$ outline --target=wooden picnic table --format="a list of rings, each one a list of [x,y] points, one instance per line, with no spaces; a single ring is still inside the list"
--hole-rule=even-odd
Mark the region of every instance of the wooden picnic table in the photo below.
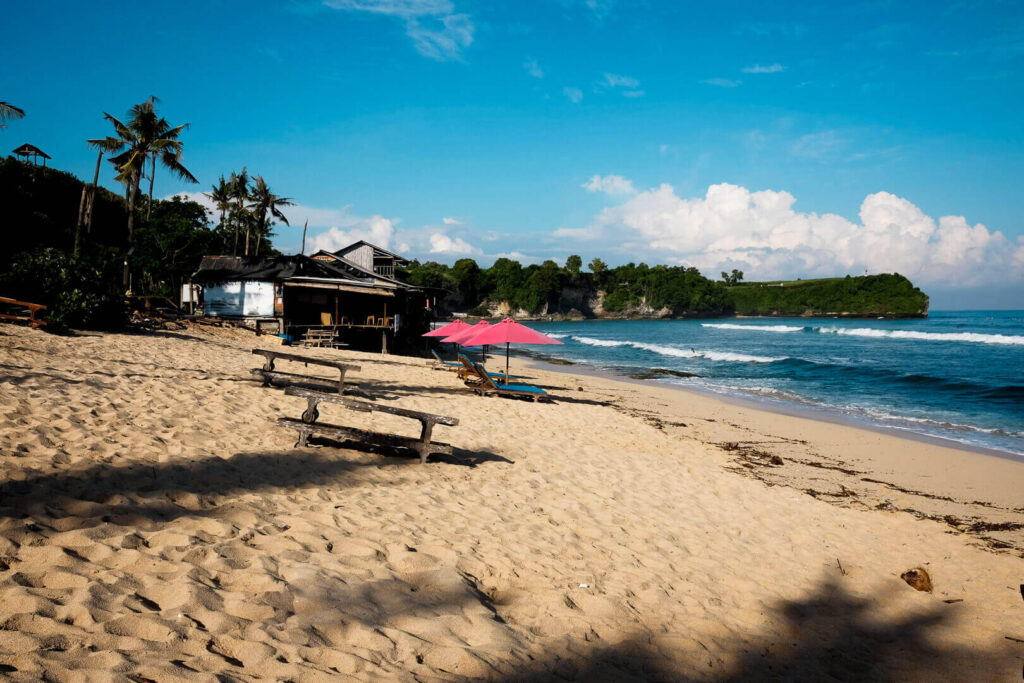
[[[310,436],[319,435],[342,440],[349,439],[378,445],[412,449],[419,454],[421,465],[432,454],[452,454],[452,445],[431,441],[435,425],[457,426],[460,422],[455,418],[387,405],[373,403],[291,386],[284,391],[287,395],[305,398],[308,406],[300,418],[279,418],[277,424],[298,430],[299,437],[295,447],[305,447]],[[335,403],[351,410],[361,412],[380,412],[417,420],[422,424],[419,438],[380,433],[344,426],[318,423],[319,413],[318,407],[321,402]]]
[[[328,385],[335,389],[339,394],[344,392],[346,375],[348,371],[356,372],[360,371],[360,367],[339,361],[314,358],[297,354],[267,349],[257,349],[253,348],[251,353],[261,355],[266,359],[262,368],[251,369],[251,374],[262,377],[264,386],[269,386],[272,380],[277,380],[287,383],[303,383],[310,382],[323,385]],[[284,360],[303,363],[307,366],[311,364],[338,369],[340,373],[340,378],[336,383],[328,378],[284,372],[275,370],[275,364],[276,360]]]

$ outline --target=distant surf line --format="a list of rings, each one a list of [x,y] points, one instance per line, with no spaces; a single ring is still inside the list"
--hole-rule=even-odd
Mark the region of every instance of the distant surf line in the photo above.
[[[745,330],[780,333],[789,333],[802,331],[829,334],[870,338],[884,338],[931,341],[960,342],[1011,345],[1024,345],[1024,336],[962,332],[925,332],[909,330],[883,330],[875,328],[855,328],[767,325],[750,325],[723,323],[702,323],[702,327],[732,330]]]

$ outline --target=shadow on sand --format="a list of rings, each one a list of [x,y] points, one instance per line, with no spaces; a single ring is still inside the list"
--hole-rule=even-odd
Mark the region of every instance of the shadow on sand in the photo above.
[[[828,578],[803,600],[781,602],[770,616],[773,636],[746,636],[732,643],[719,641],[713,649],[696,638],[685,659],[671,658],[657,648],[657,637],[635,637],[614,646],[595,649],[583,662],[556,657],[502,680],[512,681],[707,681],[730,682],[789,681],[868,681],[1021,680],[1024,663],[1024,646],[1014,650],[1009,642],[992,650],[939,644],[934,630],[948,625],[958,610],[966,609],[962,604],[948,605],[935,598],[935,606],[922,609],[919,614],[892,618],[881,598],[865,599],[851,594],[835,581]],[[734,655],[728,664],[719,655]],[[686,639],[686,633],[672,634]]]

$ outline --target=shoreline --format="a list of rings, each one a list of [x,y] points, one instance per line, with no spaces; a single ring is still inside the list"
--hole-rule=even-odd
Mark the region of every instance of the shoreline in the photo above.
[[[829,406],[818,407],[810,404],[801,407],[798,403],[783,400],[775,401],[754,396],[744,396],[692,386],[686,386],[656,379],[638,379],[576,362],[567,363],[553,362],[549,358],[520,351],[521,357],[544,367],[539,369],[547,371],[596,377],[644,386],[656,386],[719,400],[728,404],[774,414],[816,421],[875,432],[894,437],[965,452],[999,458],[1024,465],[1024,454],[964,442],[953,439],[882,425],[834,414]]]

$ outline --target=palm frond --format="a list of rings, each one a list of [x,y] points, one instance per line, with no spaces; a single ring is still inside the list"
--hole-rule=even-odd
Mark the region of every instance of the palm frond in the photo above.
[[[7,102],[0,101],[0,121],[19,119],[24,118],[25,114],[24,110]]]

